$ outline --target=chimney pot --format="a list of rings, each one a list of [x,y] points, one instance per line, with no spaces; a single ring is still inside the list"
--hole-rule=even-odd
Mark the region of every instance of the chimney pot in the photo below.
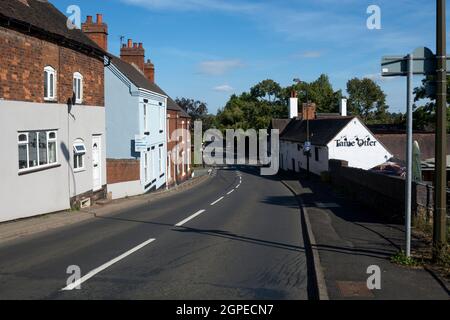
[[[101,48],[105,51],[109,50],[108,49],[108,27],[103,21],[103,14],[97,14],[97,22],[94,24],[92,15],[87,15],[86,22],[82,24],[81,28],[84,33]]]
[[[347,116],[347,99],[343,98],[342,100],[341,98],[340,105],[340,115],[344,117]]]
[[[137,43],[133,43],[133,48],[137,48],[138,47]]]
[[[132,39],[128,39],[128,48],[131,48],[132,46]]]
[[[139,48],[143,48],[143,43],[139,43]]]

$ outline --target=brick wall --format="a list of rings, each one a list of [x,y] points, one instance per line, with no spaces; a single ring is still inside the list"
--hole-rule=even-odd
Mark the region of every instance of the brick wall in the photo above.
[[[187,121],[189,121],[189,118],[182,118],[178,112],[173,110],[167,110],[168,118],[168,140],[167,144],[169,153],[177,145],[177,141],[172,139],[172,133],[177,129],[182,129],[183,127],[182,121],[185,121],[184,127],[186,130],[187,126]],[[188,166],[189,165],[185,164],[185,176],[182,175],[182,167],[181,163],[178,167],[178,171],[175,170],[175,164],[172,162],[176,159],[173,159],[170,167],[171,169],[170,176],[173,180],[168,182],[168,186],[175,184],[175,180],[174,179],[176,171],[177,173],[176,177],[178,184],[188,179],[190,176],[192,168],[191,164],[191,170],[188,170]],[[187,142],[187,137],[182,137],[186,144]],[[181,158],[181,150],[178,154],[178,157]],[[189,150],[185,150],[185,152],[192,152]]]
[[[118,160],[114,159],[107,159],[107,183],[110,184],[139,180],[140,180],[140,164],[139,160],[129,159]]]
[[[51,65],[57,72],[57,102],[65,104],[73,94],[73,72],[80,72],[84,78],[84,92],[83,105],[104,106],[104,70],[103,61],[97,58],[91,57],[68,48],[59,46],[53,43],[29,36],[16,31],[0,27],[0,50],[1,54],[0,65],[0,99],[44,103],[44,68]]]
[[[366,205],[371,208],[378,210],[379,214],[395,221],[403,221],[405,204],[405,180],[399,177],[385,175],[355,168],[349,167],[347,161],[337,160],[329,160],[329,168],[330,180],[333,185],[347,194],[350,198]],[[433,187],[422,183],[413,183],[412,192],[412,210],[413,214],[426,213],[428,218],[432,217],[434,192]],[[449,207],[450,196],[447,200],[447,207]]]

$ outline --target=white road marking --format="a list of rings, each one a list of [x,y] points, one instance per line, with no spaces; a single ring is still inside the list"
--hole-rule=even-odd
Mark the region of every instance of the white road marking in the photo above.
[[[225,198],[223,197],[220,198],[209,205],[213,206]]]
[[[242,184],[240,183],[239,183],[236,187],[237,190],[240,186]]]
[[[187,218],[180,222],[175,225],[177,227],[183,226],[185,224],[191,220],[195,218],[206,211],[207,210],[201,210],[199,211]]]
[[[235,189],[233,189],[226,194],[229,195],[235,191]]]
[[[150,239],[139,245],[119,256],[113,259],[99,267],[91,271],[90,272],[73,283],[60,290],[64,291],[70,291],[79,286],[97,274],[106,269],[112,265],[146,246],[156,240],[154,239]]]

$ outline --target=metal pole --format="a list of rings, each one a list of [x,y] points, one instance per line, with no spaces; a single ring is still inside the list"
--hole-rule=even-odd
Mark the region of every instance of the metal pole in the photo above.
[[[411,256],[411,224],[412,182],[412,157],[413,123],[413,111],[412,113],[413,105],[413,55],[409,54],[407,57],[408,65],[407,88],[407,153],[406,158],[407,162],[406,173],[405,204],[405,222],[406,244],[406,256],[409,257]]]
[[[310,156],[311,150],[312,149],[308,150],[307,155],[306,153],[307,159],[307,179],[311,178],[310,177]],[[307,117],[307,141],[310,142],[310,138],[309,121],[309,104],[307,104],[307,111],[306,109]],[[311,144],[310,147],[311,149]]]
[[[447,183],[446,178],[446,156],[447,152],[446,147],[447,115],[447,97],[446,60],[446,0],[437,0],[437,48],[436,53],[437,57],[437,86],[436,109],[436,131],[435,154],[435,196],[434,221],[433,248],[433,257],[436,261],[441,258],[446,242],[446,187]]]

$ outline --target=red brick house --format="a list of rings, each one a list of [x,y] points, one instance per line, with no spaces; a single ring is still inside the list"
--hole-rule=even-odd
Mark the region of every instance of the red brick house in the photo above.
[[[2,132],[0,139],[3,149],[0,155],[0,175],[2,179],[0,186],[0,199],[3,205],[0,215],[0,221],[4,221],[67,209],[75,205],[88,205],[91,201],[105,196],[106,186],[105,140],[104,75],[104,64],[108,59],[107,54],[79,30],[67,28],[67,17],[47,1],[31,0],[1,0],[0,6],[0,127]]]
[[[190,126],[190,117],[174,100],[169,97],[168,102],[167,120],[168,136],[167,141],[168,151],[167,155],[168,159],[167,163],[168,181],[168,185],[172,186],[185,181],[191,177],[192,173],[192,163],[190,146],[191,144],[191,140],[190,133],[188,134]],[[181,130],[186,133],[177,136],[176,130]]]

